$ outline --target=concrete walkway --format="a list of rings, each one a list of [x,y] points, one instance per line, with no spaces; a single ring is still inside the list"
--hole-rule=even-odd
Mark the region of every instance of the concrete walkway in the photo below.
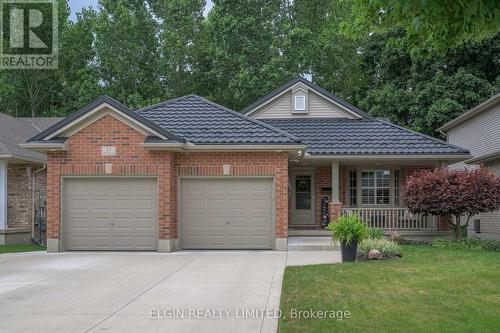
[[[136,253],[102,252],[71,252],[52,254],[43,253],[7,254],[0,255],[0,332],[243,332],[276,332],[278,323],[273,311],[279,308],[282,278],[285,266],[340,262],[340,253],[335,251],[282,252],[264,251],[195,251],[164,254],[149,252]],[[267,313],[262,309],[270,309]]]

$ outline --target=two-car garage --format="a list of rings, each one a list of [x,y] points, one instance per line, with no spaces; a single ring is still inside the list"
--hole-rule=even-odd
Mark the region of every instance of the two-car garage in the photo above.
[[[158,246],[158,190],[156,178],[136,177],[93,177],[71,178],[63,178],[62,207],[61,211],[63,244],[64,250],[156,250]],[[179,182],[179,231],[180,245],[182,249],[271,249],[273,245],[274,215],[273,178],[215,178],[181,178]]]

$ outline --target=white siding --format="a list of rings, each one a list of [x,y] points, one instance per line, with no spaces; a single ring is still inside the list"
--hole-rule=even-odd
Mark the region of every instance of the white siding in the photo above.
[[[447,134],[449,143],[468,149],[473,157],[477,157],[486,154],[500,150],[500,104],[496,104],[493,108],[478,115],[449,130]],[[453,168],[462,168],[467,166],[465,163],[461,162],[450,166]]]
[[[308,105],[308,114],[296,114],[292,113],[292,92],[288,90],[288,92],[263,107],[258,111],[250,116],[257,119],[284,118],[319,118],[323,117],[334,118],[354,118],[354,117],[336,105],[328,101],[310,90],[308,90],[308,99],[307,97]]]

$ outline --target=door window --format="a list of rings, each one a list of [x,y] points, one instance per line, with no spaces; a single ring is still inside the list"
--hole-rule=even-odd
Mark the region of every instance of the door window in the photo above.
[[[295,208],[298,209],[308,210],[311,209],[311,175],[298,175],[295,179],[295,194],[296,192]]]

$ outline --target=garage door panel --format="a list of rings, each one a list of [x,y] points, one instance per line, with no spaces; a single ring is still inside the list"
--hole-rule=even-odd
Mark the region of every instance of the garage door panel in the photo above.
[[[244,199],[230,199],[229,204],[229,208],[233,210],[237,210],[246,209],[247,205],[247,201]]]
[[[63,243],[65,248],[69,250],[153,250],[157,248],[157,206],[156,181],[151,178],[115,178],[92,178],[64,179],[63,219],[62,224],[64,238]]]
[[[266,200],[258,199],[252,199],[248,201],[249,204],[249,208],[252,210],[266,210],[270,208],[270,202]]]
[[[273,234],[273,228],[272,179],[222,179],[218,178],[204,179],[182,179],[181,184],[181,195],[180,202],[181,208],[181,247],[188,249],[268,249],[272,248]]]
[[[111,205],[115,210],[131,210],[129,209],[133,208],[133,200],[127,199],[115,198],[114,200],[110,201],[107,202],[106,209],[109,210]]]
[[[206,208],[209,209],[214,209],[218,210],[226,208],[225,207],[225,201],[220,199],[212,199],[208,198],[206,202]]]
[[[140,210],[151,211],[153,210],[154,204],[152,200],[150,199],[139,199],[135,200],[135,206],[136,210]]]

